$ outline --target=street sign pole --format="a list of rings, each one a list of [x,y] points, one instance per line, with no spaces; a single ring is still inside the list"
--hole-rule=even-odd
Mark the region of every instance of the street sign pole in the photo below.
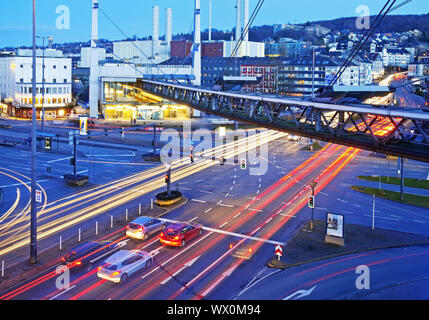
[[[74,159],[74,175],[75,181],[77,178],[77,137],[75,133],[73,136],[74,151],[73,155]]]
[[[35,169],[36,165],[36,145],[37,141],[36,132],[36,105],[35,107],[36,94],[36,27],[35,0],[33,0],[33,39],[32,72],[32,119],[31,142],[31,149],[32,153],[31,158],[31,216],[30,239],[30,263],[33,264],[37,263],[37,215],[36,194],[36,173]]]
[[[155,155],[156,151],[156,145],[157,147],[156,138],[156,125],[154,122],[153,129],[154,134],[153,137],[153,152]]]
[[[314,195],[314,189],[317,184],[317,182],[316,181],[312,181],[311,183],[310,181],[310,186],[312,190],[313,205],[311,209],[311,218],[310,227],[311,231],[313,230],[314,226]]]
[[[373,200],[372,198],[373,202],[372,200],[373,204],[372,202],[373,205],[372,216],[372,230],[374,230],[375,218],[375,195],[372,196]]]

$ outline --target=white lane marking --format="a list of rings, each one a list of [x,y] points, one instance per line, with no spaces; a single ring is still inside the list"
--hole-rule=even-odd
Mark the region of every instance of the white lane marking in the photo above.
[[[425,221],[417,220],[413,219],[415,220],[411,220],[414,222],[421,223],[425,224],[426,222]]]
[[[240,212],[238,213],[233,217],[235,218],[239,216],[242,212]]]
[[[197,256],[197,257],[187,262],[183,267],[178,270],[172,275],[162,281],[160,284],[163,285],[173,278],[174,277],[175,277],[182,271],[188,267],[191,267],[200,257],[201,256]]]
[[[220,202],[219,206],[230,207],[231,207],[231,208],[235,206],[227,204],[221,203]]]
[[[339,198],[337,198],[337,200],[344,203],[349,203],[347,201]]]
[[[49,299],[49,300],[53,300],[60,296],[61,295],[76,287],[76,285],[74,285],[72,286],[56,295]]]
[[[236,265],[228,269],[227,271],[223,272],[221,277],[216,281],[208,288],[202,293],[202,296],[206,296],[209,293],[221,282],[227,277],[229,277],[238,266],[238,264],[236,264]]]
[[[213,209],[211,208],[210,208],[205,211],[203,212],[206,213],[207,213]]]
[[[68,160],[72,158],[72,156],[68,156],[70,157],[59,158],[61,159],[56,159],[49,161],[46,162],[48,163],[52,163],[64,160]]]
[[[360,208],[361,208],[361,206],[357,204],[353,204],[353,206]]]
[[[196,199],[191,199],[191,201],[203,203],[206,203],[207,201]]]
[[[247,208],[247,210],[260,212],[264,212],[263,211],[262,209],[259,209]]]
[[[302,298],[311,294],[312,292],[316,287],[317,286],[315,286],[308,290],[299,290],[290,295],[283,299],[284,300],[291,300],[293,297],[295,301],[296,300]]]
[[[201,192],[209,194],[212,194],[213,192],[212,191],[199,190],[197,191]]]
[[[278,214],[281,216],[285,216],[289,217],[296,218],[296,216],[287,214]]]
[[[220,228],[224,227],[227,223],[228,225],[228,222],[223,223],[221,226],[218,227]]]
[[[375,216],[375,218],[380,218],[389,220],[398,221],[401,219],[393,218],[386,217],[380,216]],[[372,217],[372,215],[365,214],[365,216],[370,217]]]
[[[193,190],[191,188],[181,187],[180,188],[180,189],[187,190]]]
[[[188,221],[192,221],[191,222],[198,218],[198,216],[197,216],[192,219]]]

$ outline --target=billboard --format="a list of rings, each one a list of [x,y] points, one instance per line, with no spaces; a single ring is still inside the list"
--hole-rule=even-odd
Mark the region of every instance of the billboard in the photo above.
[[[340,214],[336,214],[327,212],[326,219],[326,234],[330,236],[333,236],[343,238],[344,236],[344,216]]]

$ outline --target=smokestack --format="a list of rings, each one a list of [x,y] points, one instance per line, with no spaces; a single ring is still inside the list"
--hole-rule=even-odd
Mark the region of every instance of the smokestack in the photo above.
[[[99,7],[98,0],[92,0],[92,28],[91,37],[90,60],[90,65],[89,88],[89,99],[90,117],[98,118],[98,108],[99,94],[98,71],[98,58],[96,41],[98,40],[98,9]]]
[[[212,2],[213,1],[209,0],[209,26],[208,37],[208,41],[211,41],[211,37],[212,21]]]
[[[249,21],[249,0],[244,0],[244,10],[243,33],[246,32],[246,27]],[[248,41],[249,32],[247,32],[244,37],[244,41]]]
[[[193,56],[193,68],[194,74],[196,78],[193,85],[201,85],[201,37],[200,14],[200,0],[195,0],[194,23],[194,36],[193,53],[192,58]]]
[[[165,41],[169,42],[168,43],[172,41],[172,10],[171,8],[167,8],[166,11],[166,20]]]
[[[238,41],[240,40],[241,34],[241,13],[242,9],[241,4],[241,0],[236,0],[236,25],[235,40]]]
[[[154,58],[158,55],[159,41],[159,8],[158,6],[154,6],[153,9],[153,21],[152,40],[152,57]]]

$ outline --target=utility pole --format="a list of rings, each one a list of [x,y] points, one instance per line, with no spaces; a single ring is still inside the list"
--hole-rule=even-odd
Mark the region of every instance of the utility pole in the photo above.
[[[36,36],[36,38],[42,38],[43,44],[42,53],[43,51],[42,58],[42,107],[41,126],[41,132],[43,132],[44,128],[45,111],[44,107],[45,93],[45,78],[44,74],[45,70],[45,38],[49,38],[51,37],[41,36]]]
[[[400,182],[400,199],[403,200],[404,200],[404,158],[401,157],[400,160],[400,165],[401,165],[400,169],[401,173]]]
[[[35,0],[33,0],[33,38],[32,67],[32,119],[31,142],[31,149],[32,153],[31,158],[31,215],[30,238],[30,263],[33,264],[37,263],[37,208],[35,200],[36,200],[36,173],[35,169],[36,165],[36,146],[37,142],[36,129],[36,108],[35,104],[36,94],[36,20],[35,7],[36,5]]]
[[[155,156],[156,153],[156,148],[157,144],[156,139],[156,123],[154,123],[153,128],[154,135],[153,136],[153,152]]]

